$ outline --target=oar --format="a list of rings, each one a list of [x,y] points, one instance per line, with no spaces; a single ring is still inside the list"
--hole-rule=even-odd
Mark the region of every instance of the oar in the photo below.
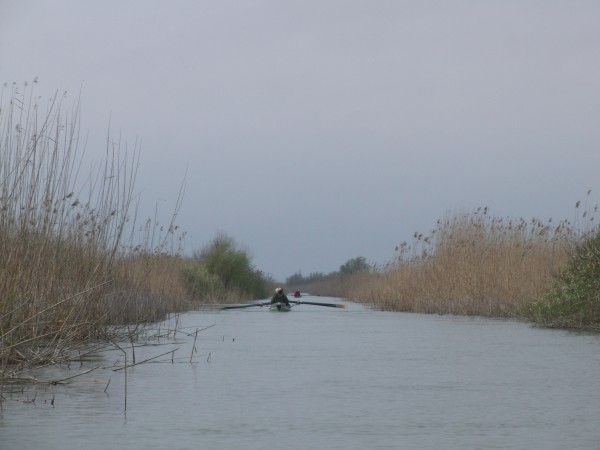
[[[268,305],[272,302],[261,302],[263,303],[258,303],[242,305],[225,306],[220,308],[222,310],[234,309],[238,309],[252,307],[258,306],[262,307],[263,306]]]
[[[324,303],[317,302],[301,301],[296,301],[290,300],[290,303],[301,304],[314,305],[318,306],[333,307],[342,308],[346,308],[345,304]]]

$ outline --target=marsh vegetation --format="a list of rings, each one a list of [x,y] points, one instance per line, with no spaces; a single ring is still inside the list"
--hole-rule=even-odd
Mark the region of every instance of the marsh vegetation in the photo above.
[[[138,144],[131,149],[108,133],[102,161],[89,165],[95,169],[86,169],[85,143],[80,133],[80,108],[78,100],[67,108],[66,97],[56,96],[43,105],[32,88],[11,86],[2,90],[0,124],[0,380],[13,379],[33,365],[69,361],[86,344],[135,340],[146,324],[159,320],[169,313],[193,309],[200,305],[240,302],[268,297],[276,280],[254,267],[249,253],[228,236],[220,235],[189,257],[183,256],[185,233],[180,233],[175,223],[183,195],[176,200],[169,222],[161,225],[156,218],[141,220],[137,217],[138,195],[134,189],[139,161]],[[295,275],[287,279],[289,289],[303,288],[313,293],[347,298],[386,310],[531,319],[545,326],[598,328],[600,321],[600,235],[593,221],[597,207],[589,215],[586,207],[579,223],[500,218],[492,216],[486,207],[470,213],[454,214],[440,220],[429,234],[415,233],[412,243],[399,244],[395,259],[381,267],[368,265],[363,257],[352,258],[332,274]]]
[[[254,269],[246,252],[238,248],[233,239],[222,236],[192,258],[182,256],[185,233],[179,234],[175,221],[181,202],[181,195],[176,201],[170,222],[162,225],[154,218],[138,221],[135,184],[140,155],[136,144],[131,150],[108,133],[103,160],[89,165],[96,169],[86,170],[85,144],[80,134],[80,103],[76,100],[69,109],[66,97],[55,96],[45,104],[34,94],[34,85],[21,87],[14,84],[2,90],[0,124],[0,380],[17,376],[31,366],[70,360],[86,344],[136,338],[146,323],[161,319],[168,313],[192,309],[197,304],[266,295],[270,279]],[[167,251],[167,243],[178,242],[177,248]]]
[[[162,312],[178,306],[177,301],[169,306],[155,300],[153,308],[146,304],[161,293],[157,291],[148,296],[144,281],[159,255],[164,236],[155,235],[151,222],[146,224],[145,231],[154,241],[146,240],[145,245],[131,246],[135,224],[132,214],[138,153],[136,149],[128,153],[118,142],[107,139],[104,159],[91,173],[82,168],[84,146],[79,131],[80,106],[76,101],[69,110],[58,95],[43,105],[32,88],[22,90],[15,85],[4,89],[0,123],[0,357],[3,376],[9,365],[14,374],[24,365],[60,361],[68,357],[73,348],[104,335],[108,325],[141,322],[154,319]]]
[[[312,291],[368,303],[382,310],[527,319],[544,326],[600,329],[600,232],[594,222],[597,207],[579,210],[581,202],[576,202],[576,209],[582,218],[574,223],[565,220],[555,223],[551,220],[498,218],[490,215],[487,208],[480,208],[470,213],[453,214],[437,222],[436,227],[427,235],[415,232],[412,244],[404,242],[398,246],[395,260],[381,267],[375,267],[346,274],[340,272],[307,280]]]

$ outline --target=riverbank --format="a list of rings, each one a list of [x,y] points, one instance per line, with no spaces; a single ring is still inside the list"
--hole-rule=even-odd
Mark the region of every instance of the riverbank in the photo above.
[[[331,278],[304,288],[318,294],[337,296],[364,303],[381,310],[423,313],[448,314],[529,320],[541,326],[600,331],[600,230],[589,225],[579,230],[567,221],[515,220],[490,216],[486,208],[480,208],[472,213],[453,215],[439,221],[436,227],[429,235],[415,234],[413,244],[402,243],[397,249],[397,259],[383,267],[370,271],[363,271],[344,277]],[[593,224],[593,216],[584,210],[581,215]]]
[[[152,219],[137,222],[137,195],[134,188],[139,162],[139,148],[127,151],[117,140],[108,139],[104,160],[85,171],[84,149],[79,146],[79,101],[67,112],[58,96],[42,106],[31,88],[22,90],[13,84],[11,93],[0,107],[0,270],[0,381],[8,376],[17,376],[32,366],[68,361],[86,344],[100,341],[135,340],[145,325],[164,318],[166,314],[192,309],[197,302],[238,301],[246,297],[246,292],[221,283],[217,272],[211,271],[208,263],[199,259],[211,257],[226,269],[235,268],[240,275],[249,272],[248,260],[225,240],[217,241],[222,246],[196,259],[182,258],[183,239],[174,223],[181,204],[181,195],[175,203],[170,222],[163,225]],[[246,286],[264,290],[263,278],[248,277]]]
[[[173,236],[172,227],[159,232],[154,221],[135,228],[142,243],[134,246],[135,198],[134,186],[137,172],[139,148],[129,152],[114,142],[107,143],[105,158],[89,170],[81,170],[84,163],[84,149],[80,146],[79,123],[80,106],[78,100],[67,112],[62,104],[65,97],[54,97],[47,105],[35,95],[32,87],[22,89],[13,84],[9,97],[1,97],[7,103],[0,105],[0,321],[0,376],[26,369],[30,366],[65,361],[83,345],[99,338],[107,340],[116,338],[124,329],[114,324],[130,324],[133,331],[139,323],[155,320],[168,311],[185,308],[185,299],[165,285],[156,289],[156,279],[149,278],[160,266],[162,274],[169,271],[161,256],[168,238]]]

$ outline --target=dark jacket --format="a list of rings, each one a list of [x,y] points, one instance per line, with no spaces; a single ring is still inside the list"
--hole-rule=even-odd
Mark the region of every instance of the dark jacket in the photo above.
[[[283,293],[277,293],[272,297],[271,301],[272,305],[274,303],[283,303],[287,305],[288,306],[290,306],[290,303],[288,297]]]

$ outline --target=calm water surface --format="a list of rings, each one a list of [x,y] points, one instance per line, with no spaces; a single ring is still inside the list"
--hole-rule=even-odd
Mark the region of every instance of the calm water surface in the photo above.
[[[345,449],[600,449],[600,336],[534,328],[519,322],[459,317],[378,312],[350,303],[348,310],[301,305],[286,313],[273,313],[261,308],[213,312],[191,312],[161,324],[161,329],[179,327],[177,337],[134,349],[137,362],[178,348],[173,357],[169,354],[127,370],[127,407],[125,411],[125,372],[112,370],[123,363],[123,355],[116,352],[104,353],[98,361],[41,370],[32,375],[45,380],[59,380],[100,365],[99,369],[58,386],[33,386],[18,394],[5,393],[0,413],[0,449],[231,449]],[[199,333],[193,354],[194,337],[185,334],[212,325]],[[335,302],[340,300],[322,298],[318,301]]]

